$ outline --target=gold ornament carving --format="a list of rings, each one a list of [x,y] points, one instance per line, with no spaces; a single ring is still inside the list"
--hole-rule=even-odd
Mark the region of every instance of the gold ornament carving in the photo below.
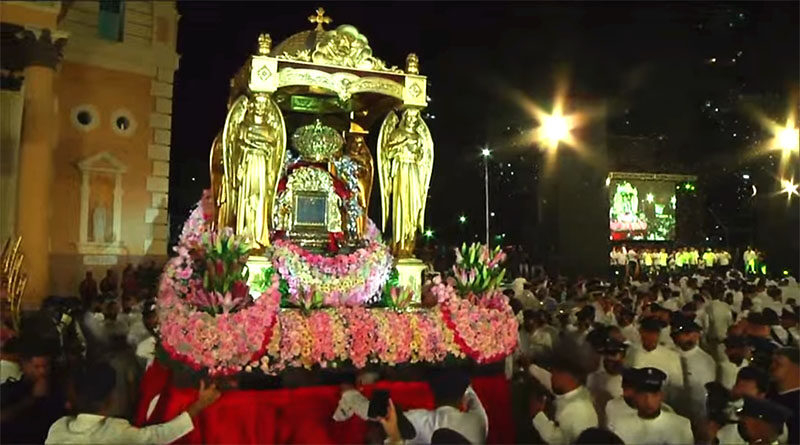
[[[434,156],[432,139],[429,129],[421,117],[418,109],[406,109],[400,119],[394,111],[388,114],[381,127],[378,140],[378,169],[381,192],[382,218],[382,227],[385,232],[390,216],[392,224],[392,250],[396,257],[405,258],[413,256],[417,230],[424,230],[424,215]]]
[[[358,204],[363,210],[363,214],[358,223],[358,234],[364,234],[368,218],[368,212],[374,178],[374,161],[368,146],[367,146],[364,134],[350,132],[347,137],[346,153],[354,162],[358,167],[357,180],[359,185],[358,196]]]
[[[0,261],[0,289],[3,293],[2,300],[3,305],[2,310],[10,313],[13,326],[16,331],[19,331],[21,318],[21,302],[28,279],[27,275],[22,268],[22,263],[24,259],[24,255],[20,250],[20,245],[23,238],[19,237],[14,240],[10,238],[5,243]]]
[[[226,195],[218,210],[217,221],[219,227],[233,227],[236,233],[247,236],[250,240],[261,246],[268,246],[271,227],[273,203],[279,181],[283,171],[286,148],[286,130],[282,114],[277,106],[267,94],[256,93],[251,97],[244,95],[239,97],[230,108],[223,130],[222,141],[223,185]]]
[[[297,197],[305,192],[317,193],[326,199],[326,208],[325,223],[323,229],[327,232],[342,232],[342,219],[340,210],[341,198],[336,194],[332,177],[327,171],[312,167],[299,167],[291,172],[287,180],[286,187],[279,195],[276,201],[275,208],[274,225],[276,229],[291,232],[295,230],[296,201]]]
[[[404,92],[404,86],[392,80],[375,77],[369,77],[361,78],[353,74],[341,72],[331,74],[323,71],[301,68],[292,68],[288,67],[280,70],[278,77],[278,88],[293,86],[305,86],[325,89],[337,95],[341,100],[346,101],[354,94],[365,93],[377,93],[403,100]]]

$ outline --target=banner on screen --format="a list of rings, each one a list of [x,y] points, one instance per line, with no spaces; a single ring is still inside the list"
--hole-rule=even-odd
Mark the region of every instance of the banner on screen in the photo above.
[[[675,236],[676,216],[676,181],[672,180],[650,179],[641,179],[633,177],[614,177],[610,176],[608,184],[609,192],[609,212],[610,232],[612,240],[637,240],[660,241],[673,240]]]

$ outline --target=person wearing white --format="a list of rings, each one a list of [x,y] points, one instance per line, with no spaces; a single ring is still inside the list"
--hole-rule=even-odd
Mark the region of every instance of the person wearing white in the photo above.
[[[485,443],[488,430],[488,417],[478,397],[469,385],[469,377],[456,371],[446,371],[436,377],[431,383],[431,389],[434,394],[435,410],[415,409],[403,412],[415,429],[416,436],[404,442],[406,444],[430,444],[433,433],[437,430],[444,428],[454,430],[473,444]],[[369,420],[369,400],[355,389],[347,388],[343,392],[333,417],[334,421],[345,421],[354,414],[365,420]]]
[[[0,384],[4,383],[8,381],[17,381],[21,379],[23,374],[20,365],[15,361],[3,359],[0,359]]]
[[[769,390],[769,376],[763,371],[754,367],[746,367],[741,370],[736,379],[736,382],[731,391],[729,406],[726,410],[732,417],[734,421],[739,420],[740,410],[745,406],[745,399],[749,398],[756,399],[765,399],[767,391]],[[743,445],[748,443],[742,435],[742,426],[738,423],[734,422],[723,426],[717,431],[716,436],[720,444],[728,445],[729,444]],[[782,444],[787,443],[788,435],[788,430],[784,423],[778,442]]]
[[[717,344],[726,337],[727,331],[734,321],[733,318],[732,308],[726,303],[720,299],[719,293],[714,293],[711,300],[706,306],[706,313],[708,317],[709,327],[707,334],[709,342],[712,346]]]
[[[684,373],[684,390],[681,394],[681,404],[674,406],[679,413],[689,418],[695,425],[699,425],[706,415],[706,392],[705,387],[706,383],[713,382],[716,376],[716,364],[712,357],[699,347],[700,327],[690,319],[677,324],[674,330],[675,343],[679,348],[681,363]]]
[[[717,381],[724,387],[729,390],[733,388],[738,374],[741,369],[749,365],[749,360],[751,353],[750,348],[745,337],[738,335],[731,335],[726,338],[724,342],[725,350],[725,358],[719,362],[717,373]]]
[[[531,365],[530,372],[539,382],[556,395],[554,402],[555,406],[555,414],[552,420],[544,413],[544,402],[540,400],[531,403],[534,427],[545,442],[550,445],[571,444],[585,429],[599,426],[598,417],[593,405],[590,393],[581,383],[581,371],[578,366],[567,361],[557,361],[553,368],[552,373],[535,365]]]
[[[603,355],[601,366],[587,377],[587,381],[586,386],[592,396],[596,411],[602,416],[606,405],[608,401],[623,395],[623,390],[622,386],[623,376],[622,374],[624,367],[623,361],[628,345],[612,337],[608,337],[602,346],[601,351]],[[606,424],[604,423],[601,418],[601,424]]]
[[[608,401],[605,406],[604,410],[600,412],[603,419],[602,426],[608,428],[609,424],[614,423],[620,418],[628,416],[635,416],[637,412],[634,398],[635,396],[635,386],[638,370],[634,368],[626,368],[622,373],[622,394]],[[674,411],[668,404],[662,402],[661,409],[665,412],[675,413]]]
[[[636,408],[636,415],[621,416],[610,422],[608,428],[623,440],[627,444],[671,444],[682,445],[693,444],[694,440],[690,422],[686,418],[662,409],[663,394],[661,390],[666,374],[655,368],[644,368],[637,370],[636,389],[634,397]]]
[[[89,368],[77,384],[78,407],[82,412],[76,416],[66,416],[59,419],[50,428],[44,444],[168,444],[182,437],[194,429],[192,418],[219,398],[220,393],[214,385],[207,387],[201,382],[198,399],[177,417],[165,423],[139,428],[133,426],[125,419],[106,416],[106,408],[109,404],[115,381],[114,369],[105,364],[97,364]]]
[[[658,344],[659,336],[661,329],[661,322],[655,318],[649,317],[641,321],[640,330],[641,344],[632,346],[628,353],[626,359],[627,364],[631,367],[638,368],[652,367],[657,368],[664,372],[667,376],[665,390],[667,402],[671,404],[675,403],[684,387],[684,376],[679,353],[665,346]]]

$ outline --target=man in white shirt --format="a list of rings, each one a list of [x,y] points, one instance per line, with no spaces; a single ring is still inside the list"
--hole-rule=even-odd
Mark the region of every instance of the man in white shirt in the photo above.
[[[641,345],[634,345],[628,352],[626,359],[628,366],[635,368],[651,367],[660,369],[667,375],[665,387],[667,402],[673,405],[679,398],[680,393],[684,387],[684,375],[679,354],[675,351],[658,343],[663,323],[655,317],[647,317],[641,321],[640,326]]]
[[[737,422],[740,410],[743,406],[746,398],[765,398],[770,385],[769,376],[762,370],[756,367],[746,366],[740,370],[735,380],[735,384],[732,388],[730,394],[730,399],[724,413],[730,423],[720,426],[716,432],[716,437],[720,444],[746,444],[747,442],[742,436],[742,428]],[[714,425],[712,425],[712,433]]]
[[[740,335],[730,335],[724,340],[725,352],[725,359],[721,360],[718,365],[717,376],[717,381],[724,387],[729,390],[733,388],[738,374],[740,370],[749,365],[749,361],[751,354],[751,350],[746,338]]]
[[[107,416],[106,409],[110,405],[116,378],[115,371],[109,365],[100,363],[91,366],[79,379],[76,386],[78,415],[62,417],[51,426],[45,444],[97,444],[112,443],[135,444],[168,444],[184,436],[195,428],[191,419],[219,398],[220,393],[213,384],[207,388],[201,381],[198,399],[177,417],[166,423],[139,428],[132,426],[127,420]]]
[[[555,361],[551,373],[535,365],[531,365],[530,373],[543,385],[555,394],[555,411],[554,418],[550,419],[545,413],[545,403],[543,399],[538,399],[531,401],[531,411],[534,427],[544,441],[550,445],[571,444],[585,429],[598,426],[598,417],[593,405],[590,393],[582,384],[584,377],[583,371],[579,365],[571,360],[561,359]]]
[[[620,437],[626,444],[693,444],[694,440],[690,422],[686,418],[662,409],[663,395],[662,386],[667,375],[658,369],[649,367],[637,370],[636,389],[634,398],[637,411],[637,416],[623,416],[615,419],[609,423],[609,429]]]
[[[678,413],[689,418],[696,427],[700,425],[706,414],[706,394],[705,387],[706,383],[713,382],[716,376],[716,364],[712,357],[699,347],[700,333],[700,327],[693,320],[681,320],[673,326],[673,335],[675,343],[678,347],[682,366],[684,373],[684,388],[679,399],[681,402],[674,407]]]
[[[623,361],[628,345],[612,337],[607,337],[604,343],[601,347],[601,352],[603,356],[601,367],[587,376],[587,388],[592,396],[596,411],[601,414],[605,412],[605,407],[609,400],[623,396],[622,384],[624,365]],[[601,420],[601,425],[606,423]]]
[[[638,344],[640,343],[639,331],[637,327],[633,322],[635,315],[631,310],[625,307],[621,307],[618,311],[617,318],[619,322],[620,331],[629,345]]]
[[[467,375],[455,369],[448,369],[437,374],[430,382],[436,408],[433,410],[417,409],[405,411],[404,415],[413,426],[416,434],[414,438],[407,440],[404,444],[430,444],[434,432],[441,429],[449,429],[455,431],[473,444],[485,443],[488,430],[488,417],[478,397],[469,385],[470,381]],[[369,400],[356,390],[349,387],[343,391],[339,404],[333,416],[335,421],[344,421],[354,414],[363,419],[368,420]]]
[[[706,313],[708,317],[709,325],[706,337],[710,350],[715,349],[718,344],[726,337],[727,331],[733,323],[733,317],[732,308],[720,298],[721,289],[714,289],[712,292],[712,300],[706,306]]]

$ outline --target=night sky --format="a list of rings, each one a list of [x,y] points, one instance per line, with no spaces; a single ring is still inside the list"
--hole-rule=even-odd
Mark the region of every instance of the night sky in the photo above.
[[[477,152],[499,132],[525,132],[536,124],[506,94],[512,89],[547,107],[559,77],[568,80],[570,97],[604,101],[608,107],[607,134],[611,169],[697,174],[706,204],[715,211],[706,224],[710,235],[719,221],[730,226],[751,224],[741,217],[751,185],[740,176],[747,171],[758,184],[774,182],[775,166],[768,156],[754,156],[754,147],[765,139],[765,133],[746,111],[746,104],[756,105],[777,120],[784,120],[792,97],[798,97],[798,2],[713,4],[709,3],[470,3],[466,4],[303,2],[192,2],[178,2],[181,17],[178,39],[181,66],[175,76],[170,207],[173,236],[208,183],[208,155],[211,142],[224,123],[229,79],[253,51],[259,32],[269,32],[275,46],[290,35],[314,27],[305,19],[320,5],[334,21],[327,29],[346,23],[354,25],[367,36],[375,56],[401,68],[409,51],[419,54],[421,73],[428,76],[430,101],[427,118],[435,143],[436,157],[427,220],[440,238],[454,242],[483,232],[483,168]],[[526,224],[518,209],[531,199],[538,172],[536,150],[522,151],[492,146],[491,187],[496,233],[508,231],[512,242]],[[371,215],[377,215],[379,205],[373,193]],[[458,216],[467,215],[467,225],[459,225]]]

